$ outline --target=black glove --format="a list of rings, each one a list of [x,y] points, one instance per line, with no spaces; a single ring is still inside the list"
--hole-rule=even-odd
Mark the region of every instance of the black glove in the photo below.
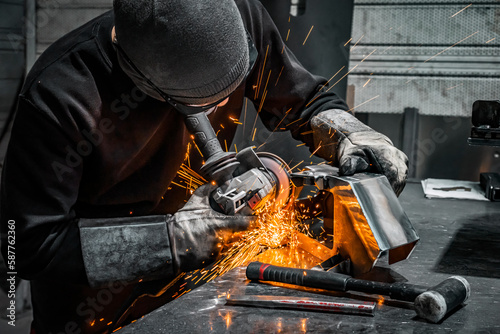
[[[234,241],[235,237],[235,232],[240,232],[248,229],[255,218],[247,216],[230,216],[217,212],[211,208],[209,198],[210,194],[216,189],[216,186],[206,184],[197,189],[183,208],[167,219],[167,225],[169,233],[172,255],[175,267],[179,270],[184,272],[203,267],[214,261],[220,254],[225,244],[230,241]]]
[[[351,175],[357,172],[369,171],[382,173],[387,177],[395,193],[399,195],[405,187],[408,171],[408,160],[405,154],[396,148],[388,137],[375,131],[359,121],[352,115],[342,110],[327,110],[312,118],[311,123],[314,139],[315,149],[319,147],[315,154],[339,166],[340,175]]]

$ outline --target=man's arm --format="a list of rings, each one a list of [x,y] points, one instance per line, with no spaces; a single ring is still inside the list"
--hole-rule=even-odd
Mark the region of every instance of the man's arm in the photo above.
[[[143,278],[154,278],[174,273],[165,216],[158,216],[94,219],[79,219],[74,209],[76,203],[85,161],[68,163],[65,149],[68,145],[76,150],[75,140],[63,132],[57,123],[38,110],[25,99],[21,97],[2,174],[1,205],[2,251],[5,257],[7,250],[6,234],[8,220],[15,220],[16,242],[16,269],[21,277],[28,279],[62,280],[75,283],[97,285],[114,280],[134,281]],[[60,181],[58,176],[64,168],[64,180]]]
[[[219,256],[223,245],[233,233],[247,229],[252,221],[252,217],[227,216],[211,210],[208,200],[209,193],[214,190],[209,185],[198,188],[183,208],[173,215],[138,216],[106,218],[83,218],[75,211],[84,165],[92,163],[83,159],[80,163],[67,161],[66,150],[68,146],[76,150],[75,139],[66,134],[57,123],[38,110],[25,99],[21,98],[2,175],[1,204],[2,251],[5,257],[7,250],[8,220],[15,220],[16,236],[16,269],[21,277],[29,279],[59,280],[96,287],[114,281],[127,281],[150,280],[171,276],[181,271],[186,271],[205,266]],[[64,168],[64,180],[59,179],[60,168]]]

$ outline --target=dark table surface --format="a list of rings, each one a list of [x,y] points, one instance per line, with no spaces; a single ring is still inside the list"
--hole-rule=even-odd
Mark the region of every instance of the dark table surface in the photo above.
[[[400,202],[420,236],[420,241],[409,259],[389,266],[380,263],[374,272],[399,281],[405,279],[412,283],[430,287],[453,275],[464,276],[471,285],[471,296],[468,302],[437,324],[428,323],[417,317],[410,303],[399,302],[387,299],[380,303],[379,296],[356,293],[340,293],[272,284],[251,282],[245,278],[245,268],[237,268],[159,308],[135,322],[121,329],[119,333],[286,333],[322,332],[327,333],[350,333],[354,332],[371,333],[500,333],[500,202],[488,202],[440,199],[425,199],[419,183],[410,183],[400,197]],[[378,301],[374,317],[320,312],[235,306],[225,305],[227,295],[243,295],[263,295],[317,297],[326,298],[333,301],[352,302]]]

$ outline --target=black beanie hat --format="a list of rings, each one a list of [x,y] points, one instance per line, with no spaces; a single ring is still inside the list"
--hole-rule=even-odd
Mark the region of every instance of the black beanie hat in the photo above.
[[[115,28],[117,42],[137,68],[157,86],[175,100],[185,104],[199,105],[213,103],[222,99],[232,93],[244,79],[249,67],[249,53],[246,32],[239,12],[233,0],[114,0]],[[154,90],[147,89],[146,93],[158,98]],[[137,83],[138,77],[130,76]]]

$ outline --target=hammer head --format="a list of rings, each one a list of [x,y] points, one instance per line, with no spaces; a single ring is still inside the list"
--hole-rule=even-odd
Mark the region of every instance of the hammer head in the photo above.
[[[470,284],[463,277],[457,276],[452,276],[442,282],[436,286],[421,294],[416,298],[414,304],[416,312],[418,316],[427,320],[432,323],[436,323],[440,321],[451,311],[469,299],[470,295]]]

